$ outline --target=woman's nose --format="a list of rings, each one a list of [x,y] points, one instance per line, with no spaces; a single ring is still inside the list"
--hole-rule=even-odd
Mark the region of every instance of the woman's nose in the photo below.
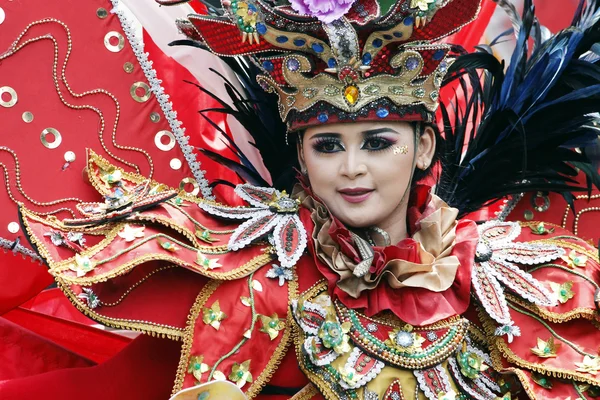
[[[341,168],[341,174],[351,179],[354,179],[362,175],[366,174],[367,170],[366,164],[362,156],[358,152],[352,151],[345,151],[345,158],[343,161]]]

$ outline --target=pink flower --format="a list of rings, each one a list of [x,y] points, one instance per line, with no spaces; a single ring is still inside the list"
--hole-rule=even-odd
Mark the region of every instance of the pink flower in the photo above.
[[[291,6],[298,13],[314,17],[324,23],[330,23],[345,15],[350,9],[356,0],[291,0]]]

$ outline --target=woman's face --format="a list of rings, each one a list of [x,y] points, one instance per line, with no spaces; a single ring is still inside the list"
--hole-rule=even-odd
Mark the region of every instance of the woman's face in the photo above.
[[[331,124],[307,129],[303,136],[299,152],[300,163],[307,173],[312,190],[326,205],[334,216],[348,226],[358,228],[377,226],[383,229],[388,225],[405,221],[409,189],[414,168],[426,169],[431,162],[435,148],[435,136],[432,128],[426,128],[417,139],[413,126],[406,122],[360,122],[358,123]]]

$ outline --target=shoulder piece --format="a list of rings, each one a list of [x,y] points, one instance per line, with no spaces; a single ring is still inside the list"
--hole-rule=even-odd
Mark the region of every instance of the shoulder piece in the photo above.
[[[599,291],[598,280],[600,272],[597,252],[584,241],[557,227],[542,223],[505,223],[491,222],[481,226],[481,243],[485,243],[479,248],[473,281],[479,312],[479,318],[487,334],[494,366],[498,371],[513,372],[518,368],[517,375],[532,398],[547,398],[553,385],[573,397],[579,397],[574,386],[584,384],[600,386],[600,358],[598,354],[599,320],[596,298]],[[562,382],[552,378],[569,379],[568,389]]]
[[[299,201],[289,197],[285,191],[281,192],[273,188],[263,188],[245,184],[236,186],[235,192],[243,199],[249,203],[252,207],[231,207],[205,202],[200,202],[199,206],[210,214],[229,219],[243,219],[247,220],[235,230],[229,239],[228,248],[232,250],[238,250],[270,233],[281,267],[289,268],[296,264],[306,248],[307,242],[307,233],[298,215]]]

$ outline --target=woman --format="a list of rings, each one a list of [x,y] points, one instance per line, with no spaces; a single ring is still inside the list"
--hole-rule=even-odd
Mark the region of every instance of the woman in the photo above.
[[[532,9],[527,4],[512,64],[504,76],[500,63],[487,53],[453,59],[450,46],[432,43],[476,18],[479,1],[397,2],[387,10],[372,2],[343,3],[327,6],[292,2],[292,8],[240,1],[224,3],[225,16],[192,16],[178,25],[187,36],[219,55],[250,54],[261,73],[255,80],[267,91],[278,95],[278,110],[288,129],[286,140],[295,140],[300,173],[292,195],[263,184],[251,166],[219,158],[248,181],[233,190],[246,205],[230,206],[189,196],[119,168],[89,150],[87,177],[106,202],[80,204],[81,217],[58,221],[20,207],[22,223],[32,245],[46,261],[59,286],[80,310],[103,324],[179,339],[183,341],[173,391],[177,398],[213,398],[224,387],[198,384],[226,380],[236,385],[247,397],[352,399],[561,398],[595,396],[600,385],[596,302],[598,257],[588,244],[560,229],[544,225],[489,221],[478,225],[464,216],[507,194],[531,190],[567,190],[575,166],[598,178],[585,155],[564,148],[569,145],[583,146],[595,138],[588,127],[599,100],[597,65],[581,58],[597,39],[593,2],[579,17],[579,26],[537,46],[529,59],[526,44],[533,25]],[[225,109],[247,124],[277,187],[289,185],[289,161],[283,148],[268,149],[275,134],[264,103],[249,105],[232,89],[235,107]],[[445,141],[433,121],[443,77],[447,71],[466,93],[463,110],[441,110]],[[435,191],[422,183],[441,157],[441,171]],[[3,386],[6,395],[34,390],[18,383]],[[82,233],[89,246],[74,247],[68,233]],[[79,389],[92,381],[86,371],[75,371]],[[482,80],[468,69],[469,64],[488,68]],[[463,150],[470,122],[478,128]],[[68,382],[68,370],[57,382]]]

